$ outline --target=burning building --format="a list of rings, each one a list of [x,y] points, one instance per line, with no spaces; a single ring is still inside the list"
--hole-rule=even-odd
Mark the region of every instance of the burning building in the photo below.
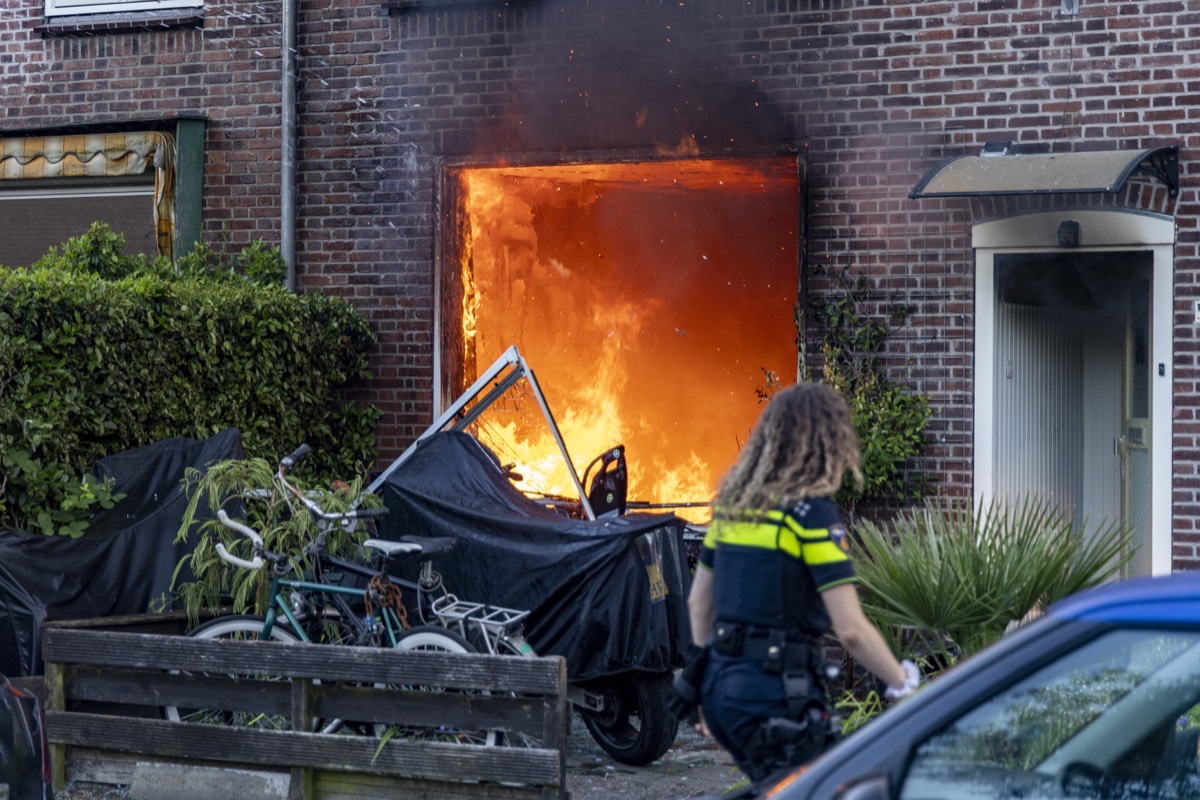
[[[626,445],[636,499],[689,501],[709,494],[757,414],[759,392],[796,379],[798,360],[820,365],[818,321],[795,310],[836,296],[844,270],[870,285],[866,314],[905,313],[880,356],[888,377],[929,399],[933,411],[918,468],[941,494],[978,498],[1045,487],[1087,516],[1119,514],[1140,529],[1139,573],[1199,565],[1193,285],[1198,271],[1193,153],[1200,107],[1188,91],[1191,8],[1090,3],[840,2],[836,0],[363,0],[206,3],[202,0],[47,1],[14,5],[0,28],[0,218],[48,221],[61,237],[82,206],[136,221],[145,247],[281,243],[297,290],[337,292],[369,315],[379,336],[375,382],[360,397],[381,409],[380,462],[404,450],[502,348],[516,344],[538,373],[578,468],[617,442]],[[157,144],[123,172],[99,154],[114,133]],[[506,460],[536,449],[514,410],[492,440]],[[0,254],[37,251],[12,243],[41,229],[9,222]],[[556,492],[556,479],[527,470],[538,491]]]
[[[447,389],[459,389],[513,344],[534,368],[575,457],[596,455],[617,443],[625,445],[630,465],[630,496],[650,503],[705,503],[712,495],[714,472],[733,460],[773,383],[794,378],[796,365],[794,309],[798,290],[799,165],[794,157],[749,159],[698,159],[529,167],[477,167],[454,169],[459,236],[441,297],[449,304],[442,322]],[[538,413],[512,406],[480,434],[495,450],[519,465],[527,491],[549,494],[571,494],[565,469]]]

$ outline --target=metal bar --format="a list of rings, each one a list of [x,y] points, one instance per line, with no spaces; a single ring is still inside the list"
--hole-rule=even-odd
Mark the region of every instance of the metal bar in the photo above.
[[[519,381],[523,374],[519,371],[514,371],[504,378],[498,381],[486,395],[470,409],[464,412],[451,426],[450,430],[460,430],[470,425],[500,396]]]
[[[484,374],[479,378],[420,436],[385,470],[366,488],[366,492],[374,493],[399,466],[410,457],[420,442],[443,429],[462,409],[506,368],[521,360],[515,346],[510,346]]]
[[[283,0],[281,55],[281,114],[280,221],[281,253],[286,265],[286,289],[295,292],[297,277],[295,248],[296,208],[296,144],[297,122],[296,89],[297,17],[296,0]]]
[[[515,346],[510,346],[497,361],[478,379],[420,436],[366,488],[366,492],[374,493],[401,464],[408,459],[423,440],[442,430],[451,423],[456,430],[470,424],[502,394],[518,382],[522,377],[526,378],[566,464],[567,470],[576,489],[584,512],[590,521],[596,518],[556,422],[534,374]],[[495,386],[488,390],[487,394],[460,419],[456,419],[457,415],[509,368],[516,368]]]

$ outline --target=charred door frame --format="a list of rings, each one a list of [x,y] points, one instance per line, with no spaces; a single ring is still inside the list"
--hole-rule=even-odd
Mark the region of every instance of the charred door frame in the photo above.
[[[1081,252],[1126,251],[1149,251],[1153,253],[1151,362],[1154,366],[1151,389],[1152,445],[1152,509],[1150,566],[1153,575],[1171,572],[1172,407],[1173,297],[1173,251],[1175,228],[1173,217],[1153,213],[1122,210],[1058,209],[1051,211],[1021,214],[977,223],[972,230],[976,270],[974,404],[974,495],[976,504],[989,502],[995,479],[995,452],[992,437],[995,421],[995,254],[1061,251],[1059,232],[1063,222],[1078,222],[1082,245],[1074,249]]]

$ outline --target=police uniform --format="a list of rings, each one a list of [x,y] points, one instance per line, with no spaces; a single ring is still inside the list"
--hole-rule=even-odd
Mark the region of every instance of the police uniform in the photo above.
[[[819,676],[819,640],[832,626],[820,593],[834,586],[857,581],[848,552],[848,539],[836,505],[828,497],[804,500],[786,509],[725,515],[718,508],[706,536],[700,560],[701,568],[712,570],[714,619],[709,658],[700,687],[701,703],[710,732],[755,782],[778,769],[808,761],[826,747],[829,730],[825,688]]]

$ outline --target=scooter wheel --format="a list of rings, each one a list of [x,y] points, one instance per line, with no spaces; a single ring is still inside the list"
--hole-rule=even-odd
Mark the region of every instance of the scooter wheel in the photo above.
[[[583,683],[584,688],[603,696],[603,709],[597,712],[579,710],[581,717],[589,732],[602,749],[619,762],[636,766],[644,766],[659,758],[668,751],[674,742],[678,731],[678,721],[669,709],[667,699],[671,689],[672,673],[631,671],[617,674]]]

